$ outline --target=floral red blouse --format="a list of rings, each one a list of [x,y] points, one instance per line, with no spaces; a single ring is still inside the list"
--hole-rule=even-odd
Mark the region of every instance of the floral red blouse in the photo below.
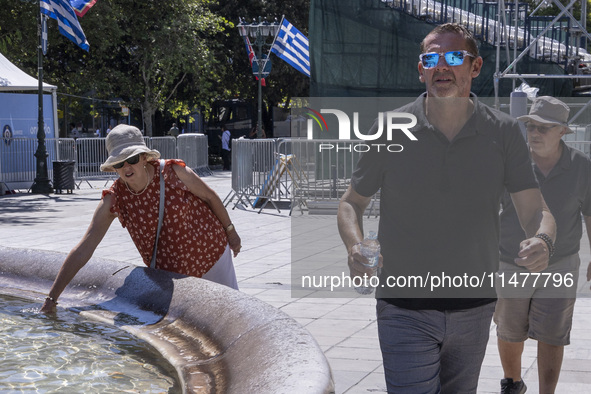
[[[228,242],[227,236],[221,223],[206,203],[194,195],[177,176],[172,165],[187,166],[182,160],[167,160],[163,171],[165,183],[165,206],[163,222],[159,239],[156,261],[156,268],[192,276],[201,277],[217,262],[224,252]],[[138,196],[131,194],[121,179],[117,179],[109,190],[104,190],[102,194],[103,198],[108,194],[112,196],[111,212],[117,215],[122,226],[127,229],[145,264],[150,266],[158,221],[160,192],[159,164],[157,160],[147,163],[154,166],[154,177],[145,192]]]

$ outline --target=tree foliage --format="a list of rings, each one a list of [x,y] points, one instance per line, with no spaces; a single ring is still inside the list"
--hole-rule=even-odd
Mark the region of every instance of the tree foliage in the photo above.
[[[58,85],[58,93],[109,100],[118,99],[132,108],[141,108],[147,135],[152,133],[152,120],[157,110],[174,117],[186,114],[192,109],[201,106],[207,107],[214,98],[255,98],[257,87],[242,40],[235,27],[240,16],[250,18],[260,15],[281,18],[282,13],[306,35],[309,0],[298,0],[269,2],[261,0],[246,1],[222,0],[218,3],[208,0],[154,0],[147,2],[123,0],[99,0],[79,21],[91,46],[89,52],[85,52],[59,33],[56,20],[49,20],[49,50],[44,59],[44,81]],[[33,0],[19,1],[0,0],[0,51],[19,67],[31,75],[37,75],[37,34],[38,2]],[[309,79],[296,71],[273,55],[273,69],[264,93],[270,105],[289,102],[290,97],[307,94]]]
[[[224,80],[233,82],[223,84],[225,88],[220,98],[227,99],[237,97],[254,99],[257,94],[257,83],[251,68],[243,40],[235,26],[239,23],[240,18],[244,18],[248,23],[259,17],[265,17],[270,21],[276,19],[279,23],[283,15],[287,19],[304,34],[308,36],[308,23],[310,0],[280,0],[271,2],[262,0],[245,1],[241,0],[226,0],[221,2],[215,9],[218,14],[223,15],[235,25],[231,30],[227,29],[227,36],[221,39],[224,43],[224,52],[220,54],[227,60],[223,72],[225,76]],[[272,70],[266,81],[267,86],[264,88],[263,95],[269,107],[278,105],[289,106],[292,97],[309,96],[309,78],[296,70],[273,54],[271,56]],[[268,51],[269,47],[266,47],[264,51]]]

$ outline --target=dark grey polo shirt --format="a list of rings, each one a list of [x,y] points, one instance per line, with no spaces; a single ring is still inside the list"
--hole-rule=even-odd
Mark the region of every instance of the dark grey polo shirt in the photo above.
[[[581,214],[591,217],[591,160],[583,153],[566,145],[562,140],[561,143],[563,149],[560,159],[546,178],[532,160],[532,165],[544,198],[557,223],[557,238],[555,244],[555,255],[550,259],[551,264],[562,258],[579,252],[582,230],[582,221]],[[525,233],[521,227],[510,196],[506,194],[503,198],[502,203],[503,210],[501,214],[501,240],[500,244],[501,260],[512,264],[518,253],[520,243],[525,237]]]
[[[472,97],[476,104],[472,116],[452,142],[430,124],[423,113],[424,94],[412,103],[394,111],[415,114],[418,123],[411,131],[419,141],[411,141],[402,133],[393,133],[393,140],[380,142],[403,145],[403,152],[371,151],[362,155],[352,178],[352,188],[362,196],[371,196],[381,188],[379,234],[384,265],[375,297],[386,299],[397,306],[412,309],[464,309],[487,304],[495,294],[491,283],[486,283],[482,289],[445,287],[445,291],[430,291],[430,287],[409,286],[403,287],[387,286],[387,276],[421,275],[423,282],[435,275],[466,275],[482,277],[498,270],[499,216],[500,202],[505,189],[514,192],[537,187],[525,142],[514,119],[477,101],[476,96]]]

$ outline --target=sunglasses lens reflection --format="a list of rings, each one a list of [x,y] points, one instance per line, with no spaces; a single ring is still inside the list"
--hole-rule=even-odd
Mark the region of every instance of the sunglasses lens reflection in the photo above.
[[[445,55],[446,62],[451,66],[457,66],[463,64],[464,58],[464,56],[462,52],[458,51],[453,51],[451,52],[447,52]]]
[[[445,60],[449,66],[458,66],[463,64],[465,57],[463,51],[449,51],[444,54]],[[439,53],[426,53],[419,56],[425,69],[428,69],[436,67],[439,61],[440,55]]]
[[[128,163],[132,165],[138,163],[140,158],[140,155],[138,154],[126,160],[127,162]]]
[[[138,163],[140,159],[140,154],[133,156],[124,161],[113,165],[113,168],[118,169],[122,168],[126,162],[130,164],[131,165],[137,164]]]
[[[426,54],[423,54],[421,59],[423,64],[424,68],[432,68],[436,66],[439,60],[439,54],[435,53],[430,53]]]
[[[535,130],[536,130],[541,134],[545,134],[551,129],[555,127],[554,125],[548,126],[543,126],[526,123],[526,131],[528,132],[532,132]]]

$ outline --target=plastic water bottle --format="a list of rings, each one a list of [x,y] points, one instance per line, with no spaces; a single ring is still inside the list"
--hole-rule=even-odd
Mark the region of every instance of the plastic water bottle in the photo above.
[[[378,240],[377,235],[374,231],[370,231],[367,237],[363,241],[360,248],[363,256],[367,258],[368,262],[365,266],[372,268],[372,273],[370,277],[365,278],[361,286],[356,286],[355,289],[358,293],[363,294],[370,294],[375,290],[370,284],[370,278],[376,275],[378,267],[380,251],[380,245]]]

